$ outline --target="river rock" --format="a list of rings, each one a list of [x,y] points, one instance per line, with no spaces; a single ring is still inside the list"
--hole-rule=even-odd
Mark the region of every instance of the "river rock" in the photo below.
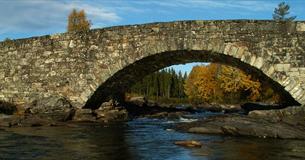
[[[128,100],[131,104],[132,103],[140,107],[146,106],[148,101],[147,100],[145,97],[132,97]]]
[[[82,122],[91,122],[96,121],[96,118],[93,113],[91,109],[76,109],[74,115],[72,119],[73,121]]]
[[[205,103],[207,104],[201,104],[194,106],[198,109],[201,109],[207,111],[216,112],[220,112],[224,110],[218,105],[214,104],[209,104]]]
[[[114,122],[122,121],[126,121],[128,118],[128,113],[126,109],[124,107],[120,106],[119,105],[119,104],[112,100],[108,101],[110,102],[105,102],[97,109],[93,111],[93,113],[96,119],[96,121],[103,123]]]
[[[37,99],[32,102],[29,107],[26,111],[26,114],[29,114],[38,116],[41,118],[56,121],[66,121],[71,119],[74,111],[73,106],[69,103],[70,102],[63,97],[53,96],[50,97],[46,97]]]
[[[9,115],[11,116],[7,116],[4,118],[0,118],[0,127],[28,127],[45,126],[49,126],[54,125],[57,123],[53,121],[48,119],[42,118],[36,115]]]
[[[125,121],[128,119],[128,112],[124,109],[116,109],[112,110],[104,111],[99,110],[101,111],[95,111],[97,117],[97,121],[104,123],[110,122],[114,122]]]
[[[56,122],[53,121],[48,119],[42,118],[39,116],[33,115],[31,116],[26,116],[22,118],[20,118],[19,122],[14,124],[10,124],[13,126],[32,127],[45,126],[47,126],[55,125]]]
[[[305,139],[305,111],[304,107],[289,107],[289,108],[278,110],[258,111],[254,111],[250,112],[248,116],[234,115],[222,115],[218,116],[210,117],[206,119],[191,123],[178,125],[177,129],[185,130],[193,133],[210,134],[219,134],[239,136],[249,136],[277,138]]]
[[[218,112],[233,113],[241,111],[241,106],[238,104],[219,104],[213,103],[209,104],[205,103],[207,104],[200,104],[195,106],[196,108],[205,110],[206,111],[214,112]]]
[[[13,125],[11,124],[15,122],[12,121],[18,119],[16,118],[20,119],[14,115],[7,115],[1,114],[0,117],[0,127],[9,127]]]
[[[259,102],[248,102],[250,103],[245,103],[241,105],[241,108],[247,113],[254,110],[265,110],[280,109],[285,108],[286,106],[279,104],[271,104]]]
[[[107,102],[103,102],[98,109],[99,110],[107,110],[105,109],[109,110],[114,109],[115,105],[114,99],[113,101],[112,99]]]
[[[176,112],[160,112],[148,115],[145,115],[146,118],[164,119],[174,120],[178,119],[184,115],[189,114],[188,112],[178,111]]]
[[[305,125],[305,107],[297,106],[293,106],[295,107],[288,107],[284,109],[274,110],[258,110],[250,111],[248,115],[250,117],[258,119],[267,119],[273,122],[284,122],[292,125],[303,124]]]
[[[187,147],[202,147],[202,143],[198,141],[192,140],[186,140],[184,141],[178,141],[174,142],[174,144]]]
[[[157,113],[149,115],[145,115],[145,117],[150,118],[163,119],[167,117],[168,116],[168,112],[161,112]]]
[[[226,113],[233,113],[240,112],[242,109],[240,105],[238,104],[222,104],[221,107],[224,111]]]
[[[168,114],[167,119],[173,120],[174,119],[178,119],[184,115],[189,113],[185,112],[171,112],[169,113]]]
[[[202,126],[200,127],[193,127],[189,129],[188,128],[188,132],[193,133],[210,134],[223,134],[223,130],[222,132],[221,128],[211,127]]]

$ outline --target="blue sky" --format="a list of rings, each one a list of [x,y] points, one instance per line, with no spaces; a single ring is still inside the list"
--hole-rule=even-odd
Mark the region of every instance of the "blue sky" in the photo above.
[[[252,1],[248,0],[244,1],[240,0],[0,0],[0,41],[6,38],[14,39],[58,33],[66,31],[67,16],[73,8],[80,9],[84,9],[93,24],[92,28],[98,28],[121,25],[132,24],[139,24],[153,22],[159,22],[181,20],[189,20],[242,19],[272,19],[272,14],[274,9],[281,0],[260,0]],[[286,0],[285,2],[289,4],[291,8],[290,15],[296,15],[298,20],[305,20],[305,0]],[[184,71],[189,71],[194,64],[174,68]]]

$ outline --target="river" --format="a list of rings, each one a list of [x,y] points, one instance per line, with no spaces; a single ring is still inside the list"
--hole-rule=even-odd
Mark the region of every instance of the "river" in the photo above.
[[[198,159],[207,160],[230,159],[235,160],[259,160],[266,159],[270,160],[293,159],[305,159],[305,141],[299,140],[263,139],[255,138],[191,134],[178,132],[170,130],[177,121],[172,121],[141,118],[143,119],[137,119],[124,123],[106,126],[94,124],[72,124],[68,126],[54,127],[11,128],[0,131],[0,159],[15,160],[26,160],[30,159],[49,160],[93,160],[97,159],[102,160],[114,160],[112,159],[125,160],[133,159],[138,160],[158,160],[162,159],[175,160],[194,160]],[[203,143],[203,148],[186,148],[174,145],[173,142],[177,140],[190,140],[188,139],[197,140]],[[204,113],[199,116],[208,116]]]

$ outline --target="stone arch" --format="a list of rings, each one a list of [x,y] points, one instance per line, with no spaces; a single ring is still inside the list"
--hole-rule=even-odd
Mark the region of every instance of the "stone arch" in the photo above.
[[[33,99],[55,95],[66,97],[74,105],[80,107],[97,107],[103,97],[108,96],[104,93],[112,94],[113,87],[129,85],[122,80],[134,79],[135,75],[127,74],[130,69],[145,74],[169,65],[179,63],[185,63],[193,61],[211,61],[220,62],[239,67],[261,78],[265,78],[273,83],[275,87],[300,104],[305,104],[305,22],[301,21],[287,22],[282,22],[259,20],[224,20],[206,21],[197,20],[193,21],[180,21],[134,25],[120,26],[91,30],[83,33],[67,33],[34,37],[6,42],[0,42],[0,69],[0,100],[24,103],[29,103]],[[143,63],[154,65],[156,67],[146,67],[142,70],[139,65]],[[165,61],[166,56],[171,62]],[[163,62],[157,63],[160,58]]]
[[[248,48],[240,43],[232,43],[222,44],[214,43],[210,45],[207,45],[208,50],[200,50],[197,45],[192,46],[192,49],[182,50],[174,50],[151,54],[140,58],[117,71],[95,90],[86,103],[84,107],[87,108],[98,108],[102,102],[111,96],[119,96],[133,84],[140,80],[150,73],[151,73],[171,65],[188,63],[193,62],[215,62],[224,64],[239,68],[240,69],[253,76],[261,81],[271,84],[274,89],[287,99],[283,102],[286,105],[299,105],[298,100],[302,97],[295,93],[303,93],[303,89],[300,87],[297,89],[293,88],[300,85],[294,83],[294,78],[288,77],[282,73],[275,70],[272,64],[265,61],[271,58],[270,57],[260,56],[251,53]]]

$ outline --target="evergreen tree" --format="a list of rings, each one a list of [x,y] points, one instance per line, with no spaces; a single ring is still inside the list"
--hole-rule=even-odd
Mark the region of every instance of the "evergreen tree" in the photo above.
[[[293,21],[296,17],[297,16],[286,17],[289,13],[290,6],[287,4],[284,3],[286,2],[282,2],[278,4],[278,8],[275,8],[274,10],[273,19],[277,21]]]
[[[186,96],[184,93],[184,84],[187,77],[187,76],[186,72],[182,77],[182,72],[176,73],[174,69],[170,68],[172,69],[164,69],[146,76],[143,80],[135,84],[131,87],[129,92],[132,93],[142,95],[147,97],[162,98],[185,98]]]

